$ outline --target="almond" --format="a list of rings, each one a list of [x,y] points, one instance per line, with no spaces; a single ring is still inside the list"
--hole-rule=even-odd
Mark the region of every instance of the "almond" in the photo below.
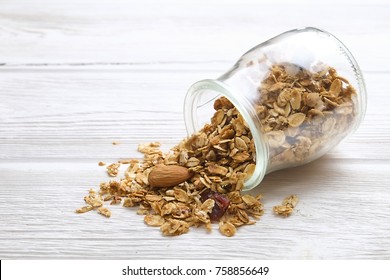
[[[154,167],[149,174],[148,179],[149,183],[151,187],[171,187],[179,184],[191,178],[195,174],[186,168],[178,165],[165,165],[161,164]]]

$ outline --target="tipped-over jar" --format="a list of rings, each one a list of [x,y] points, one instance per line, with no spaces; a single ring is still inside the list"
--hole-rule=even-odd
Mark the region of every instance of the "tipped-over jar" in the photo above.
[[[308,28],[292,30],[281,34],[249,50],[236,62],[232,68],[219,78],[199,81],[190,87],[185,100],[184,108],[185,120],[188,133],[193,134],[209,121],[218,109],[215,104],[226,97],[239,112],[254,144],[254,154],[255,168],[244,184],[244,190],[249,190],[259,185],[266,174],[276,170],[303,165],[321,157],[357,128],[364,117],[366,105],[366,90],[361,72],[354,58],[344,44],[328,32],[314,28]]]

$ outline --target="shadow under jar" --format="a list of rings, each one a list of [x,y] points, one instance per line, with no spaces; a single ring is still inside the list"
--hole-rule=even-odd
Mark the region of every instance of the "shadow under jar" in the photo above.
[[[199,81],[190,87],[184,103],[184,114],[187,130],[190,135],[200,130],[219,109],[217,103],[227,98],[238,111],[254,143],[253,159],[257,166],[245,182],[243,190],[249,190],[259,185],[266,174],[276,170],[292,167],[308,163],[322,156],[358,127],[364,116],[366,108],[366,90],[361,72],[351,53],[337,38],[325,31],[316,28],[309,27],[302,29],[292,30],[281,34],[253,48],[244,54],[229,71],[217,79],[210,79]]]

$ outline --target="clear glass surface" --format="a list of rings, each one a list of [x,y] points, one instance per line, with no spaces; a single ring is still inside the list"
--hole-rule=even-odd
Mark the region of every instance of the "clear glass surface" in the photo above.
[[[259,185],[267,173],[280,169],[292,167],[308,163],[322,156],[358,127],[364,116],[366,108],[366,90],[361,72],[354,58],[345,46],[336,38],[327,32],[316,28],[308,28],[292,30],[281,34],[253,48],[244,54],[229,71],[217,79],[199,81],[189,89],[184,106],[184,115],[188,133],[192,134],[199,130],[204,124],[208,123],[215,112],[213,104],[217,98],[224,96],[230,100],[243,117],[250,130],[255,143],[256,153],[256,167],[254,173],[245,183],[244,189],[249,190]]]

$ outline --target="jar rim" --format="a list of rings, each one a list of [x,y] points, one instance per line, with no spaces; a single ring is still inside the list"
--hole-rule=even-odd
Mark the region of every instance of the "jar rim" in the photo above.
[[[200,128],[197,122],[197,103],[201,94],[207,91],[211,91],[227,98],[235,107],[240,113],[247,124],[254,140],[255,150],[255,170],[251,177],[244,182],[243,191],[248,191],[259,185],[266,173],[268,164],[268,147],[264,138],[265,137],[261,131],[261,127],[259,127],[260,121],[259,121],[255,111],[251,108],[251,104],[244,96],[237,94],[227,85],[218,80],[206,79],[197,82],[190,87],[185,98],[184,107],[184,117],[187,133],[190,135],[197,132]]]

